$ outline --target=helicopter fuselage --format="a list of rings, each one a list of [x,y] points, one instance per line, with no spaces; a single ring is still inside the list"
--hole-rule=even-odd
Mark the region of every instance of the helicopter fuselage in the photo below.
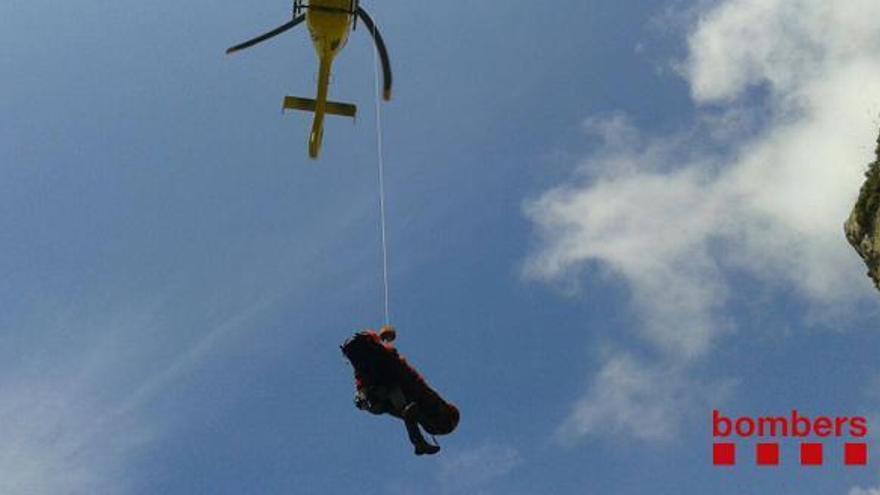
[[[309,139],[309,156],[317,159],[321,146],[323,130],[323,124],[326,111],[332,64],[335,57],[347,42],[353,23],[352,0],[311,0],[306,15],[306,20],[319,63],[318,79],[313,124]]]

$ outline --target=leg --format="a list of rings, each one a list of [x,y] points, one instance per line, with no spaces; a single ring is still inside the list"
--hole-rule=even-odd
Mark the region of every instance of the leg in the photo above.
[[[413,402],[408,402],[399,387],[395,387],[388,394],[389,401],[394,409],[399,412],[399,416],[404,420],[408,436],[410,441],[414,447],[416,455],[431,454],[437,453],[440,449],[439,447],[428,443],[423,436],[417,421],[418,415],[418,410],[417,405]]]
[[[409,438],[414,447],[415,455],[422,455],[426,454],[431,455],[435,454],[441,450],[439,446],[433,445],[428,443],[423,436],[416,419],[418,415],[417,405],[413,402],[405,408],[403,416]]]

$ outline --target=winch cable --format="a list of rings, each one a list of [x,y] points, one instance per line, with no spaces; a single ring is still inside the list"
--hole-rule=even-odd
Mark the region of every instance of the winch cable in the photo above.
[[[375,98],[376,142],[378,170],[378,187],[382,261],[382,273],[384,304],[384,317],[385,325],[390,325],[391,318],[390,305],[389,262],[389,249],[387,239],[386,200],[384,177],[384,168],[383,133],[381,115],[381,97],[378,48],[374,47],[373,52],[374,56]],[[374,39],[376,34],[376,24],[373,23],[372,28]]]

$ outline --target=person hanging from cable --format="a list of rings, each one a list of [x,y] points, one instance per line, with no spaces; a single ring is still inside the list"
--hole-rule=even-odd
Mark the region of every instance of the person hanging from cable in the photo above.
[[[446,401],[428,385],[418,372],[404,360],[393,346],[397,334],[392,326],[383,326],[378,333],[371,330],[358,332],[341,346],[341,350],[354,368],[356,390],[354,401],[356,407],[376,415],[389,414],[404,421],[409,439],[413,446],[416,455],[436,454],[441,448],[426,441],[420,427],[432,435],[447,435],[457,427],[459,420],[459,412],[455,405]]]

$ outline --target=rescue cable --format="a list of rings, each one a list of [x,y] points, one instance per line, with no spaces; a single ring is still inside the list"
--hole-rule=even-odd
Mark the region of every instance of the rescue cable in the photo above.
[[[389,276],[388,272],[389,260],[389,251],[387,243],[387,232],[385,202],[384,169],[383,136],[381,120],[379,60],[379,53],[378,48],[374,47],[375,103],[376,134],[378,171],[379,202],[382,260],[382,270],[384,294],[384,316],[385,326],[390,325],[390,317]],[[374,39],[376,34],[376,26],[374,22],[371,28]]]

